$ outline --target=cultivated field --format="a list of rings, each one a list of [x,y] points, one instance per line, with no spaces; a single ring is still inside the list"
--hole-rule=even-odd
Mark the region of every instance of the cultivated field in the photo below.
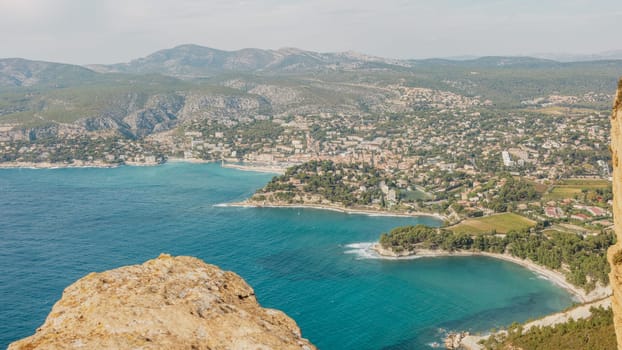
[[[454,226],[449,227],[449,229],[457,233],[461,232],[473,234],[489,233],[494,230],[497,233],[506,233],[512,230],[521,230],[535,226],[536,222],[525,217],[512,213],[502,213],[485,217],[468,219]]]
[[[554,186],[549,192],[545,194],[545,199],[550,200],[558,200],[568,198],[574,198],[575,195],[580,196],[583,190],[590,191],[611,186],[611,183],[607,180],[593,179],[570,179],[562,181]]]

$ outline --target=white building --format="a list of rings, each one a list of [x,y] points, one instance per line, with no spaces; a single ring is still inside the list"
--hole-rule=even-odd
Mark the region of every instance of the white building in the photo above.
[[[506,151],[502,151],[502,158],[504,166],[509,167],[514,166],[514,161],[511,160],[510,154]]]

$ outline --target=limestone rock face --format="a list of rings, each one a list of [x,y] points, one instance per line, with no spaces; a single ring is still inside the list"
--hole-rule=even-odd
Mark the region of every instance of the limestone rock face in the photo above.
[[[611,266],[611,271],[609,277],[613,292],[612,303],[618,348],[622,350],[622,163],[622,79],[618,86],[617,96],[614,105],[611,121],[611,145],[613,169],[613,182],[612,180],[614,198],[613,208],[615,227],[615,233],[617,237],[617,243],[608,249],[608,259]]]
[[[66,288],[61,299],[55,304],[43,325],[35,334],[11,344],[8,349],[246,349],[316,349],[305,339],[301,338],[300,330],[292,319],[280,311],[262,308],[257,302],[252,288],[239,276],[231,272],[225,272],[196,258],[180,256],[175,258],[164,254],[156,259],[148,261],[141,265],[128,266],[100,273],[91,273]]]

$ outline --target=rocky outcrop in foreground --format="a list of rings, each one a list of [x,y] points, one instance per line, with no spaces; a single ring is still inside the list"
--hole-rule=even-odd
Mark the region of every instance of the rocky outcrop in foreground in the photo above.
[[[609,277],[613,292],[612,302],[612,306],[614,314],[614,323],[618,345],[618,349],[622,350],[622,177],[620,159],[622,156],[622,79],[618,86],[617,96],[614,104],[611,121],[611,145],[613,169],[613,179],[612,184],[614,197],[613,206],[613,210],[615,226],[615,233],[617,237],[617,243],[613,246],[609,248],[608,257],[611,267],[611,271]]]
[[[262,308],[257,302],[252,288],[240,277],[234,273],[223,271],[196,258],[182,256],[178,257],[163,254],[156,259],[150,260],[141,265],[128,266],[100,273],[91,273],[68,287],[61,298],[54,306],[43,325],[34,335],[10,344],[9,349],[64,349],[71,348],[94,349],[316,349],[305,339],[301,338],[300,331],[295,322],[281,311]]]

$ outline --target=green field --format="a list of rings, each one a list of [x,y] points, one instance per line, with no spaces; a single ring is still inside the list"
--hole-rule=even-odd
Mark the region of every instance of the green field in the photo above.
[[[579,195],[582,193],[582,189],[578,187],[555,186],[550,192],[545,195],[545,199],[550,200],[558,200],[568,198],[574,198],[575,195]]]
[[[523,230],[535,226],[536,222],[525,217],[512,213],[503,213],[479,218],[468,219],[454,226],[449,227],[449,229],[456,233],[465,233],[476,234],[489,233],[494,230],[498,233],[506,233],[512,230]]]
[[[434,196],[428,193],[415,189],[416,190],[408,191],[401,191],[400,194],[400,198],[405,201],[409,202],[413,202],[419,200],[429,200],[434,198]]]
[[[547,200],[558,200],[568,198],[574,198],[575,195],[581,195],[583,190],[594,190],[611,186],[611,184],[608,180],[594,179],[569,179],[560,182],[553,187],[544,197]]]
[[[546,192],[549,186],[545,184],[533,181],[527,180],[528,179],[515,178],[524,181],[534,186],[535,190],[540,194],[542,194]]]
[[[578,186],[584,188],[601,188],[609,186],[612,183],[608,180],[600,179],[568,179],[560,182],[558,185],[563,186]]]

